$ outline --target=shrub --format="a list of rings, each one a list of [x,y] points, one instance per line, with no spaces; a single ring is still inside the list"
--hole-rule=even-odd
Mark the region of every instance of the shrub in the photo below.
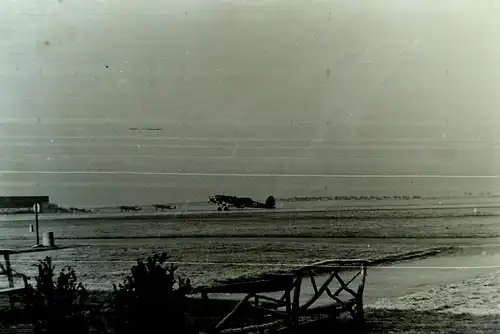
[[[75,271],[69,266],[62,269],[56,279],[51,259],[47,257],[37,264],[38,274],[35,278],[35,286],[29,284],[19,300],[22,306],[19,310],[12,306],[10,310],[1,311],[0,316],[8,316],[10,321],[6,325],[10,326],[14,323],[28,323],[33,325],[33,332],[54,334],[65,333],[83,334],[94,333],[113,333],[117,334],[136,333],[198,333],[188,322],[186,314],[187,304],[187,295],[191,290],[190,279],[175,278],[176,265],[165,263],[170,258],[166,253],[147,258],[146,262],[139,260],[131,269],[131,273],[118,287],[113,284],[113,292],[106,306],[102,299],[94,308],[89,303],[89,294],[82,284],[78,282]]]
[[[22,297],[23,310],[33,327],[35,333],[89,333],[88,318],[88,312],[85,311],[85,305],[88,298],[88,294],[82,284],[77,282],[77,277],[75,271],[70,266],[66,267],[61,270],[57,279],[55,279],[54,268],[50,257],[46,257],[44,261],[39,261],[38,266],[38,274],[35,278],[36,284],[35,288],[30,283]]]
[[[113,292],[111,309],[113,314],[112,321],[112,326],[117,334],[134,333],[188,333],[195,332],[187,323],[186,317],[187,295],[191,289],[190,281],[179,278],[175,279],[175,272],[178,268],[172,264],[165,264],[169,257],[165,252],[160,255],[156,254],[152,257],[148,257],[145,263],[138,259],[136,264],[131,269],[131,273],[119,286],[113,285]]]

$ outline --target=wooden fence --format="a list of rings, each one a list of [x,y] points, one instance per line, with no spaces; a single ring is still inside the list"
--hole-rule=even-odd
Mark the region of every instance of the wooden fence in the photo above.
[[[353,319],[358,322],[364,321],[363,302],[363,294],[369,260],[326,260],[302,267],[288,274],[271,276],[265,279],[238,283],[215,286],[198,290],[206,304],[209,305],[209,294],[239,294],[244,296],[234,308],[210,329],[211,333],[240,333],[261,332],[272,329],[279,330],[295,327],[322,317],[336,317],[344,313],[350,313]],[[305,283],[309,280],[313,291],[312,296],[301,304]],[[339,275],[341,271],[350,275],[351,279],[345,280]],[[351,285],[360,276],[358,287],[353,289]],[[322,276],[325,280],[318,285],[318,276]],[[332,282],[337,282],[336,290],[332,289]],[[323,305],[314,305],[321,300]]]
[[[55,246],[53,247],[39,247],[20,249],[0,249],[0,256],[4,257],[2,262],[0,259],[0,276],[6,276],[8,283],[7,287],[0,286],[0,294],[9,293],[13,293],[24,289],[27,287],[29,278],[25,274],[19,273],[13,269],[11,262],[11,256],[19,254],[34,253],[49,251],[59,250],[64,249],[70,247],[59,247]],[[21,281],[16,285],[16,279]]]

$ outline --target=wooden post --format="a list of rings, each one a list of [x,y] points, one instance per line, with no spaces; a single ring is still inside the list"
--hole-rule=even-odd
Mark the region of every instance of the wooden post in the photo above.
[[[289,320],[293,319],[292,318],[291,300],[291,288],[287,288],[287,289],[285,293],[286,311],[286,312],[290,318]]]
[[[364,309],[363,300],[364,288],[366,280],[367,272],[367,268],[366,264],[363,263],[361,269],[361,280],[356,296],[356,320],[359,322],[364,322]]]
[[[315,294],[319,293],[318,292],[318,289],[316,283],[314,275],[314,272],[310,269],[309,268],[309,272],[311,283],[313,287]]]
[[[4,256],[6,267],[6,273],[8,280],[9,288],[13,288],[14,286],[14,284],[12,270],[10,261],[10,257],[8,253],[5,253]]]
[[[39,234],[39,224],[38,213],[40,209],[40,207],[39,203],[36,202],[33,206],[35,213],[36,232],[36,245],[40,245]]]
[[[299,322],[300,302],[301,287],[302,279],[302,272],[298,272],[297,275],[295,283],[293,300],[292,305],[292,321],[293,325],[298,326]]]
[[[259,323],[260,323],[264,322],[265,318],[263,314],[259,312],[258,311],[255,315],[255,316]],[[255,294],[254,299],[254,305],[256,310],[258,310],[260,302],[260,300],[259,295]],[[265,333],[263,328],[259,332],[260,334]]]

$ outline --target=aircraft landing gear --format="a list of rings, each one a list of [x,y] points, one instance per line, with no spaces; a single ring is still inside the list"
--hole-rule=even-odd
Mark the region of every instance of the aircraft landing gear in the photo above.
[[[229,207],[227,205],[223,204],[224,205],[219,205],[217,209],[219,211],[229,211]]]

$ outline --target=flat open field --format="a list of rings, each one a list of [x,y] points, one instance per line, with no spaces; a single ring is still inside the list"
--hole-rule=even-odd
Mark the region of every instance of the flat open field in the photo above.
[[[90,288],[103,289],[110,288],[112,283],[120,281],[137,258],[143,258],[155,252],[168,251],[172,256],[172,260],[180,263],[180,273],[190,276],[195,284],[208,284],[217,279],[233,278],[243,275],[256,275],[264,271],[287,268],[323,259],[340,258],[373,258],[439,246],[495,244],[499,240],[490,238],[500,237],[500,219],[493,211],[483,215],[471,214],[471,208],[460,211],[449,211],[454,215],[436,214],[434,210],[428,210],[426,216],[422,216],[422,210],[364,211],[365,218],[348,218],[349,211],[340,211],[336,213],[278,213],[272,214],[222,215],[176,219],[163,215],[143,217],[89,219],[43,219],[40,224],[40,232],[53,231],[59,245],[74,245],[79,247],[52,252],[14,256],[12,260],[18,270],[22,272],[33,273],[32,262],[47,255],[52,256],[58,266],[73,265],[82,279]],[[29,221],[2,221],[0,225],[0,237],[4,248],[18,248],[32,245],[35,240],[34,234],[29,232]]]
[[[352,242],[338,242],[329,239],[295,238],[286,239],[258,238],[181,239],[91,240],[80,240],[76,242],[61,241],[60,244],[74,244],[76,248],[41,253],[17,255],[11,259],[16,269],[26,274],[36,274],[31,264],[45,256],[51,256],[58,268],[64,265],[70,265],[76,269],[79,276],[90,289],[111,289],[113,283],[121,282],[137,258],[144,258],[156,252],[166,251],[170,253],[173,261],[179,262],[180,273],[190,277],[195,285],[202,285],[211,283],[218,279],[235,278],[244,275],[254,275],[271,270],[290,269],[295,266],[329,258],[366,258],[390,255],[398,253],[425,249],[426,245],[389,243],[374,240],[371,244]],[[24,241],[14,244],[18,247],[29,245]]]
[[[57,219],[44,218],[40,223],[40,232],[53,231],[57,239],[134,238],[180,238],[215,238],[269,237],[276,238],[331,238],[335,237],[378,238],[483,238],[500,237],[500,210],[495,208],[474,210],[470,208],[439,210],[435,209],[367,210],[355,210],[349,209],[332,212],[319,211],[315,212],[304,211],[300,212],[242,212],[193,214],[182,216],[163,214],[145,216],[89,217],[82,219],[77,216],[63,216]],[[35,223],[31,220],[11,221],[6,219],[0,222],[0,239],[19,239],[34,240],[35,236],[29,229],[29,225]]]
[[[498,320],[498,315],[471,314],[464,304],[485,310],[496,302],[490,289],[497,287],[493,269],[499,265],[500,219],[494,209],[474,210],[470,207],[452,210],[419,209],[383,210],[363,210],[354,218],[351,210],[332,212],[277,212],[271,215],[257,213],[244,215],[236,212],[226,215],[189,215],[182,218],[166,214],[151,215],[147,217],[62,217],[55,219],[44,217],[40,223],[40,232],[53,231],[58,245],[73,245],[73,248],[43,253],[18,255],[12,258],[14,268],[23,273],[36,274],[32,264],[47,255],[52,257],[57,268],[71,264],[87,288],[99,290],[111,289],[113,283],[119,283],[138,257],[143,258],[156,252],[168,251],[180,267],[180,274],[190,277],[195,286],[210,284],[216,281],[244,276],[255,276],[267,271],[288,269],[314,261],[331,258],[375,258],[443,246],[460,246],[458,254],[454,255],[455,262],[444,256],[377,268],[369,269],[366,293],[367,318],[373,333],[387,332],[400,333],[432,332],[447,333],[451,328],[457,332],[493,332]],[[30,220],[9,221],[5,218],[0,224],[0,236],[4,248],[30,247],[36,239],[29,231]],[[466,316],[452,316],[427,310],[446,312],[447,309],[469,312]],[[472,305],[467,294],[472,290],[476,291]],[[480,266],[463,271],[462,266]]]

